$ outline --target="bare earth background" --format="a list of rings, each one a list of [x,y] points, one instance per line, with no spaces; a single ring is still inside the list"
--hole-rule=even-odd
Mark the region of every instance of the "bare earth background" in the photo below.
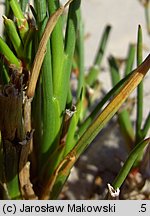
[[[91,65],[98,46],[98,44],[104,28],[107,24],[111,24],[112,28],[105,58],[102,65],[107,69],[108,68],[107,59],[110,54],[118,57],[125,58],[128,50],[129,43],[136,43],[138,25],[141,24],[143,31],[143,39],[145,48],[144,57],[150,52],[150,38],[147,33],[144,10],[138,0],[86,0],[82,0],[82,12],[84,21],[85,35],[90,35],[85,41],[85,65],[87,69]],[[72,173],[68,181],[68,183],[63,193],[60,198],[73,199],[102,199],[106,185],[109,181],[111,183],[116,175],[120,167],[121,161],[125,159],[126,155],[124,149],[124,143],[120,135],[117,124],[114,118],[95,140],[90,147],[77,163],[75,168],[73,168]],[[144,111],[144,116],[146,116],[150,110],[150,74],[145,79],[144,94],[145,92]],[[108,72],[102,72],[100,75],[104,90],[108,91],[111,87],[110,77]],[[2,15],[4,14],[2,5],[0,5],[0,34],[2,31]],[[135,113],[134,111],[132,118],[134,121]],[[66,2],[65,0],[61,2]],[[5,1],[0,1],[1,3]]]

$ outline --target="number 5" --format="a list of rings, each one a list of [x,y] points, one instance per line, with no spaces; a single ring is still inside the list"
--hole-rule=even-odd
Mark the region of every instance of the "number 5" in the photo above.
[[[146,212],[146,204],[141,204],[141,212]]]

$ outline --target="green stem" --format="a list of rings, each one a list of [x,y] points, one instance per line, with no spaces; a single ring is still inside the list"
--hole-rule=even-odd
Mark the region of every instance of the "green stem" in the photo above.
[[[115,58],[112,56],[110,56],[108,60],[109,62],[110,70],[111,74],[112,84],[114,86],[119,82],[121,78],[119,73],[119,69]]]
[[[71,118],[70,123],[67,134],[65,146],[65,156],[69,153],[74,146],[76,142],[75,143],[76,139],[75,141],[74,137],[77,126],[80,116],[80,115],[82,104],[83,91],[81,91],[80,98],[78,100],[76,107],[76,109],[72,117]]]
[[[99,47],[96,55],[94,61],[93,66],[91,67],[89,72],[87,76],[86,77],[86,84],[90,86],[92,86],[97,78],[98,75],[100,70],[100,66],[102,61],[108,40],[111,28],[112,27],[108,25],[104,30],[101,40],[99,44]]]
[[[144,125],[142,131],[142,136],[145,137],[146,136],[148,131],[150,128],[150,112],[148,116],[149,117],[147,117]]]
[[[135,45],[134,44],[130,44],[128,53],[127,58],[127,60],[125,70],[125,77],[127,75],[132,71],[134,62],[135,52]]]
[[[63,77],[61,78],[63,81],[60,90],[60,94],[62,99],[61,104],[62,109],[64,110],[70,86],[70,76],[72,67],[73,57],[75,49],[76,37],[79,21],[79,13],[81,0],[78,0],[74,1],[70,4],[69,9],[67,21],[67,24],[65,36],[65,54],[66,56],[63,71]]]
[[[23,55],[25,59],[26,64],[26,68],[29,70],[31,69],[31,65],[33,61],[33,43],[37,43],[35,41],[35,35],[33,35],[37,32],[36,31],[34,27],[31,27],[29,31],[26,39],[24,44]]]
[[[25,12],[27,5],[29,2],[29,0],[20,0],[21,8],[23,12]]]
[[[9,0],[9,3],[11,7],[16,18],[20,19],[24,19],[25,18],[19,4],[17,0]]]
[[[56,126],[54,133],[55,138],[55,143],[54,143],[55,147],[53,145],[53,149],[58,145],[60,129],[61,129],[62,118],[63,114],[62,116],[63,109],[62,111],[60,107],[61,107],[60,102],[64,99],[60,97],[60,92],[59,92],[61,84],[62,83],[64,82],[62,78],[63,77],[62,72],[63,74],[64,55],[64,45],[62,21],[62,17],[61,16],[58,20],[56,25],[51,35],[51,40],[50,38],[51,44],[51,57],[52,63],[51,61],[52,68],[53,90],[54,100],[55,112],[55,120],[54,119],[53,122],[54,125],[54,120],[55,122],[55,128]],[[51,15],[60,7],[59,2],[58,0],[54,1],[55,0],[49,0],[48,3],[48,10],[50,15]],[[54,141],[54,139],[52,139],[53,141]]]
[[[136,123],[136,139],[138,143],[142,137],[141,136],[141,128],[143,116],[143,80],[139,85],[137,89],[137,115],[136,120],[137,118]],[[137,51],[137,66],[141,64],[143,58],[142,55],[143,46],[142,39],[142,31],[141,26],[139,26],[138,30],[138,34]]]
[[[147,140],[142,141],[136,145],[136,147],[132,150],[124,164],[119,173],[115,179],[113,183],[113,186],[115,189],[120,188],[130,171],[131,168],[141,152],[148,143],[150,143],[150,138],[145,139]]]
[[[106,49],[106,47],[108,40],[109,35],[111,30],[111,26],[109,25],[105,27],[101,40],[99,46],[97,53],[94,60],[94,64],[92,65],[96,65],[100,66],[104,53]]]
[[[64,58],[64,48],[63,35],[62,22],[62,18],[60,17],[51,35],[51,44],[52,62],[53,80],[53,85],[54,95],[59,101],[59,89],[61,85],[61,82],[63,82],[62,77]],[[58,0],[54,1],[55,0],[49,0],[48,3],[48,7],[49,13],[50,15],[54,13],[59,7],[59,2]]]
[[[41,72],[42,76],[42,91],[43,95],[42,102],[42,107],[43,129],[43,133],[42,142],[40,148],[41,159],[40,160],[40,170],[42,165],[49,155],[49,152],[54,141],[56,136],[55,127],[55,116],[53,100],[53,91],[52,72],[52,64],[51,59],[50,44],[50,40],[48,40],[47,45],[47,52],[46,52],[42,66]],[[47,14],[46,2],[45,0],[43,1],[37,2],[36,7],[38,12],[37,15],[38,21],[39,31],[38,33],[40,39],[44,30],[48,19]]]
[[[79,26],[78,35],[77,44],[78,54],[78,58],[79,74],[78,81],[77,96],[77,101],[80,97],[82,88],[83,88],[84,82],[84,29],[81,13],[81,11],[79,11]]]
[[[132,125],[132,123],[130,119],[129,113],[125,107],[123,110],[118,112],[118,119],[122,134],[123,134],[126,140],[128,150],[129,148],[130,150],[133,146],[134,140],[134,131]],[[112,81],[113,86],[114,86],[120,81],[120,77],[119,70],[117,63],[114,57],[110,57],[109,60],[110,69]]]
[[[7,61],[10,66],[13,66],[17,68],[17,69],[21,69],[21,61],[16,57],[8,46],[3,40],[0,36],[0,52],[4,57]]]
[[[23,57],[23,49],[22,42],[19,36],[15,25],[13,21],[9,19],[6,18],[8,17],[3,16],[5,27],[7,33],[10,40],[11,41],[16,52],[18,57],[21,58]]]
[[[27,20],[24,15],[22,10],[21,9],[19,2],[16,0],[9,0],[9,3],[11,7],[15,17],[17,18],[17,20],[16,18],[17,24],[21,38],[22,38],[22,39],[23,44],[25,40],[29,29],[29,26]]]

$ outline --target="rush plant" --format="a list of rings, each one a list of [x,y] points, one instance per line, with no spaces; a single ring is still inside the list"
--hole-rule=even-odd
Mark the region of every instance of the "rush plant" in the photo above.
[[[69,0],[65,5],[61,5],[58,0],[42,0],[40,1],[34,0],[32,6],[27,5],[28,1],[24,0],[6,0],[6,5],[5,16],[3,16],[4,24],[4,37],[0,38],[1,72],[0,80],[1,84],[0,93],[0,114],[1,148],[0,155],[1,167],[0,171],[1,199],[57,199],[69,175],[71,169],[77,160],[97,135],[118,110],[131,93],[143,79],[148,71],[150,66],[150,56],[147,57],[139,66],[123,79],[120,80],[105,96],[97,105],[92,112],[88,113],[90,106],[94,102],[90,97],[88,89],[97,87],[97,78],[109,35],[111,27],[107,25],[101,38],[99,48],[92,66],[89,70],[88,76],[84,74],[84,38],[83,25],[80,7],[82,0]],[[149,139],[143,140],[133,149],[134,157],[129,156],[132,160],[127,160],[126,165],[126,172],[121,172],[113,187],[119,187],[125,179],[130,169],[137,158],[141,151],[150,140]],[[77,88],[73,90],[70,84],[74,75],[77,81]],[[106,108],[102,109],[107,102],[109,102]],[[25,16],[25,11],[28,6],[28,11]]]

